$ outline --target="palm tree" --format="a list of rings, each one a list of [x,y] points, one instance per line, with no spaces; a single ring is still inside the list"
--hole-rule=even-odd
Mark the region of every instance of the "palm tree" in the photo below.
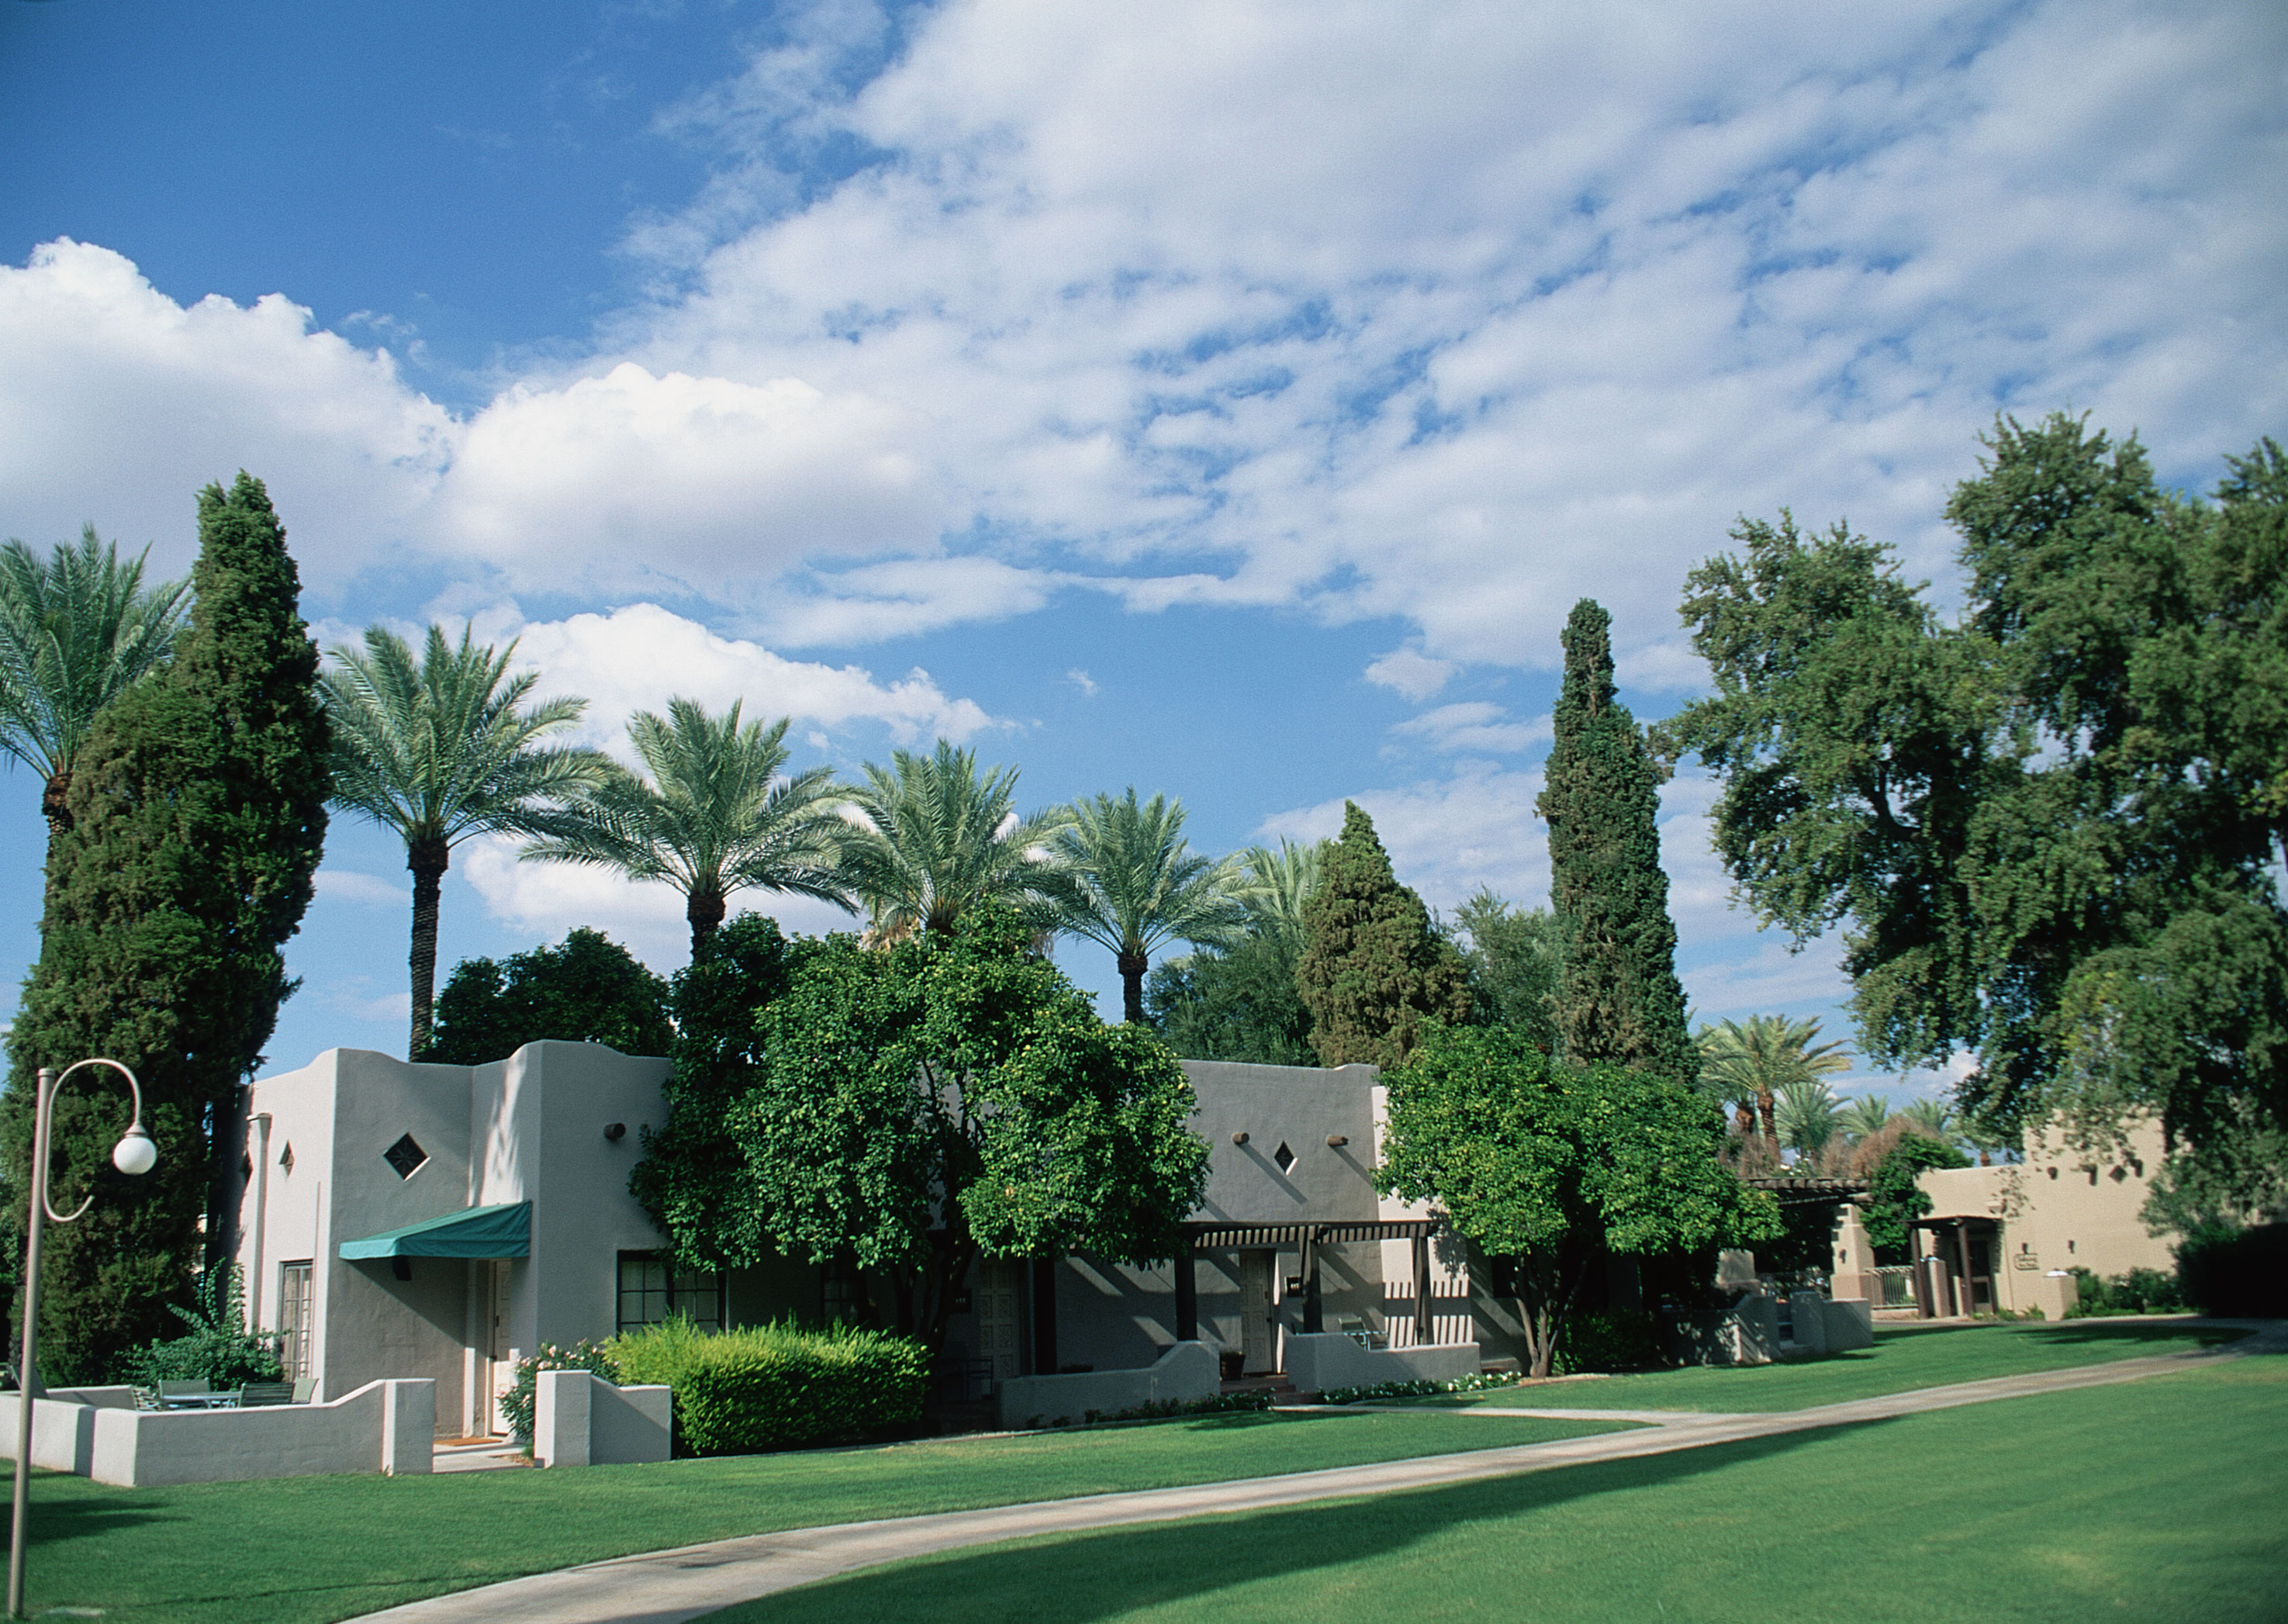
[[[1851,1101],[1843,1112],[1841,1121],[1844,1129],[1857,1138],[1864,1138],[1881,1131],[1890,1121],[1892,1112],[1887,1097],[1871,1093]]]
[[[430,1043],[440,891],[453,845],[473,835],[496,832],[547,836],[566,828],[563,804],[598,785],[613,764],[592,749],[536,746],[536,741],[574,722],[586,701],[566,695],[524,708],[537,673],[508,674],[514,649],[474,645],[467,629],[456,648],[433,622],[418,662],[404,641],[378,625],[364,633],[364,654],[342,646],[330,651],[338,665],[319,679],[333,731],[333,803],[395,831],[403,840],[413,880],[409,1058],[418,1059]]]
[[[1824,1081],[1799,1081],[1782,1083],[1776,1092],[1776,1122],[1782,1143],[1799,1153],[1799,1170],[1808,1171],[1810,1163],[1833,1137],[1841,1122],[1840,1104]]]
[[[820,766],[784,778],[786,717],[767,728],[759,721],[742,725],[738,701],[718,719],[692,700],[671,698],[666,718],[640,711],[629,721],[629,736],[652,781],[615,765],[592,791],[567,809],[574,820],[563,832],[526,847],[524,860],[567,861],[616,868],[633,879],[669,883],[686,896],[694,955],[725,917],[729,895],[749,888],[800,894],[850,907],[836,875],[845,823],[830,768]]]
[[[866,764],[864,782],[845,793],[864,824],[844,836],[840,879],[845,889],[869,909],[875,939],[894,940],[918,931],[943,933],[973,904],[992,899],[1009,903],[1037,930],[1052,931],[1058,925],[1060,880],[1053,867],[1038,850],[1070,820],[1062,808],[1020,820],[1013,807],[1016,768],[990,767],[981,775],[973,753],[941,740],[929,757],[895,750],[890,770]]]
[[[59,545],[44,566],[24,543],[12,540],[0,548],[0,749],[40,773],[51,841],[71,823],[66,800],[74,764],[95,715],[121,692],[166,661],[187,613],[191,585],[186,581],[141,586],[146,553],[122,565],[115,543],[103,543],[91,523],[76,546]]]
[[[1282,836],[1277,852],[1259,844],[1238,854],[1243,868],[1236,894],[1247,908],[1256,934],[1275,936],[1291,947],[1299,958],[1306,939],[1303,908],[1318,887],[1323,854],[1329,843],[1323,840],[1299,845]]]
[[[1069,812],[1069,821],[1048,843],[1064,875],[1061,927],[1113,951],[1123,980],[1124,1020],[1144,1022],[1143,984],[1152,952],[1172,939],[1204,947],[1226,946],[1240,937],[1249,912],[1235,894],[1232,866],[1191,852],[1180,834],[1185,817],[1182,806],[1158,795],[1140,805],[1132,785],[1119,800],[1104,794],[1076,804]]]
[[[1730,1020],[1701,1030],[1698,1040],[1704,1060],[1703,1085],[1739,1104],[1743,1132],[1748,1129],[1747,1107],[1752,1102],[1768,1151],[1776,1160],[1782,1147],[1775,1103],[1779,1089],[1789,1083],[1810,1082],[1823,1073],[1847,1071],[1851,1062],[1837,1041],[1813,1046],[1819,1031],[1818,1019],[1795,1021],[1781,1016],[1753,1016],[1744,1023]]]
[[[1912,1101],[1898,1113],[1916,1130],[1941,1142],[1951,1144],[1955,1137],[1955,1113],[1945,1101],[1932,1097]]]

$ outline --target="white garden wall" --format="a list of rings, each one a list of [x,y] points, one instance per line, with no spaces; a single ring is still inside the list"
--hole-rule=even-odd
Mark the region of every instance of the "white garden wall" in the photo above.
[[[412,1473],[432,1470],[436,1383],[428,1380],[376,1382],[330,1404],[154,1412],[50,1398],[35,1400],[33,1463],[125,1487],[356,1472]],[[12,1459],[18,1414],[15,1394],[0,1395],[0,1458]]]
[[[584,1370],[539,1372],[536,1379],[533,1457],[543,1468],[663,1462],[671,1457],[672,1434],[671,1390],[667,1385],[616,1386]]]
[[[1482,1367],[1482,1351],[1476,1343],[1377,1350],[1363,1347],[1348,1335],[1338,1333],[1291,1334],[1287,1340],[1286,1375],[1299,1392],[1315,1393],[1334,1389],[1419,1380],[1442,1381],[1479,1374]]]
[[[1107,1416],[1152,1403],[1195,1401],[1216,1396],[1222,1390],[1217,1351],[1202,1342],[1186,1342],[1170,1346],[1153,1365],[1140,1368],[1014,1378],[1000,1383],[999,1414],[1004,1427],[1019,1428],[1042,1422],[1078,1421],[1092,1412]]]

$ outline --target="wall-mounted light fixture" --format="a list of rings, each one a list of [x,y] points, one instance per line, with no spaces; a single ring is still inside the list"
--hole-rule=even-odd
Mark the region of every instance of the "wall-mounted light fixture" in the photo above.
[[[1244,1129],[1232,1133],[1231,1141],[1234,1145],[1245,1145],[1249,1141],[1250,1136]]]
[[[627,1132],[626,1124],[616,1121],[606,1125],[603,1130],[604,1137],[610,1142],[616,1143],[624,1137]]]
[[[1350,1143],[1347,1135],[1329,1135],[1324,1141],[1329,1148],[1339,1149],[1346,1146]]]

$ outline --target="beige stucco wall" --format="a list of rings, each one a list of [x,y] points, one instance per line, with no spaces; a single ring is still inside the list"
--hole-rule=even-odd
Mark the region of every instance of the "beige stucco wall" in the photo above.
[[[2164,1154],[2158,1124],[2149,1121],[2133,1128],[2118,1154],[2094,1157],[2071,1149],[2055,1127],[2028,1133],[2022,1162],[2004,1167],[1931,1170],[1918,1181],[1933,1200],[1932,1216],[1996,1218],[2002,1224],[1996,1262],[2001,1306],[2017,1312],[2038,1305],[2038,1283],[2049,1271],[2084,1267],[2101,1276],[2117,1276],[2135,1268],[2173,1270],[2172,1238],[2149,1235],[2139,1216]]]

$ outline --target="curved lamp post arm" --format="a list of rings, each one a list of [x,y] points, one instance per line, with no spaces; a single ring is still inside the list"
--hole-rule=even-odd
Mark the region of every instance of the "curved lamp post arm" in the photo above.
[[[83,1059],[55,1075],[44,1089],[40,1103],[41,1119],[36,1137],[44,1147],[47,1128],[52,1125],[53,1101],[66,1081],[84,1066],[105,1066],[119,1073],[131,1090],[132,1107],[131,1121],[114,1152],[114,1161],[121,1171],[139,1175],[155,1162],[155,1150],[140,1121],[141,1103],[139,1085],[133,1073],[123,1064],[104,1058]],[[56,1211],[50,1195],[44,1164],[35,1181],[47,1220],[59,1224],[74,1222],[86,1212],[95,1198],[92,1191],[68,1216]],[[128,1161],[131,1157],[142,1165],[131,1168]]]

